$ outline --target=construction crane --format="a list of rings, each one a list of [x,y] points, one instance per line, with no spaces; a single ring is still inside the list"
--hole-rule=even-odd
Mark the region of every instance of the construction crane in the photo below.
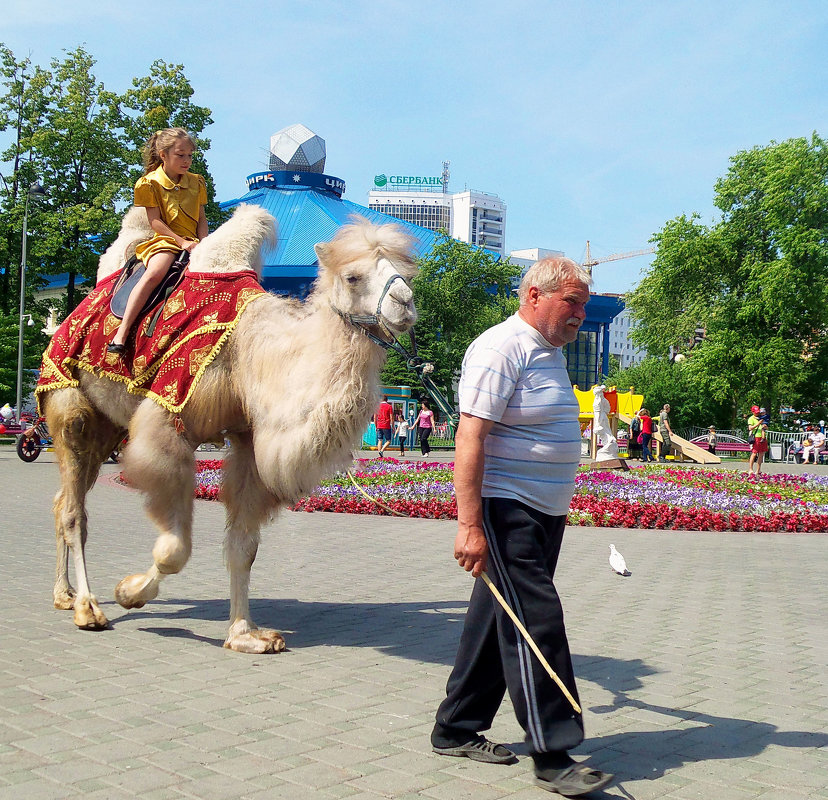
[[[587,239],[586,246],[585,258],[582,265],[591,275],[593,267],[597,264],[607,262],[640,256],[650,254],[655,252],[655,248],[648,248],[629,252],[612,254],[604,257],[592,258],[590,248],[590,241]]]

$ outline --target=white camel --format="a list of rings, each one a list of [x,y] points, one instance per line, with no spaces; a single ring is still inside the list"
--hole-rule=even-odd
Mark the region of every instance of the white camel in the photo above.
[[[358,221],[342,227],[330,243],[316,245],[320,271],[313,292],[304,303],[269,294],[249,304],[222,350],[204,374],[183,410],[176,416],[152,400],[127,394],[122,384],[80,369],[74,372],[80,386],[46,391],[41,398],[60,466],[61,486],[54,501],[58,560],[53,602],[57,608],[74,609],[74,623],[82,629],[103,629],[108,623],[88,585],[84,552],[87,535],[85,497],[98,475],[99,467],[126,429],[130,435],[122,466],[129,483],[145,493],[147,513],[159,530],[149,570],[123,579],[114,590],[117,601],[126,608],[138,608],[157,597],[162,579],[183,569],[191,553],[195,448],[201,443],[226,437],[232,443],[224,463],[222,497],[226,508],[225,560],[230,576],[230,626],[224,647],[247,653],[279,652],[286,646],[280,632],[255,626],[249,612],[249,575],[259,545],[260,527],[279,509],[313,490],[325,476],[348,466],[377,401],[379,373],[387,352],[352,324],[350,316],[359,317],[373,335],[383,339],[409,330],[417,317],[407,280],[415,274],[410,239],[397,227]],[[195,272],[260,268],[260,250],[265,239],[273,233],[273,217],[257,207],[246,206],[194,250],[190,267]],[[146,233],[144,213],[128,213],[121,234],[100,261],[99,279],[113,272]],[[68,580],[68,550],[72,550],[77,589]]]

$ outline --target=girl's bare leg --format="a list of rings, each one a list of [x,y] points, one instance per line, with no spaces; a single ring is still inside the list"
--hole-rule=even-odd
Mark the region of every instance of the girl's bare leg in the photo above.
[[[121,323],[112,341],[113,344],[123,345],[135,321],[137,316],[152,292],[158,285],[166,274],[175,259],[175,253],[169,252],[162,252],[154,255],[146,266],[146,270],[140,281],[136,285],[130,294]]]

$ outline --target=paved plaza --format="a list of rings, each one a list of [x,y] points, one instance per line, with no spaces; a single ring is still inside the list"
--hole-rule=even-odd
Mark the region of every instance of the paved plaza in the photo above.
[[[522,756],[515,766],[495,766],[431,755],[428,737],[454,655],[472,579],[452,559],[453,522],[325,514],[284,513],[265,531],[250,585],[256,623],[284,631],[289,650],[277,656],[242,655],[222,649],[229,611],[227,575],[222,562],[223,509],[217,502],[197,501],[194,555],[183,573],[164,582],[160,598],[139,610],[125,611],[112,598],[117,581],[150,565],[154,535],[143,515],[141,496],[111,482],[119,467],[107,464],[89,499],[88,565],[92,586],[112,624],[99,633],[77,631],[70,612],[53,609],[54,543],[51,501],[59,481],[53,453],[25,465],[8,446],[0,448],[2,575],[5,623],[0,628],[0,798],[263,800],[417,798],[436,800],[539,800],[550,795],[533,785],[531,763],[507,700],[489,737],[512,745]],[[568,530],[558,572],[589,739],[574,754],[618,775],[602,797],[738,800],[828,798],[828,537],[575,528]],[[632,576],[622,579],[607,564],[611,541],[625,555]]]

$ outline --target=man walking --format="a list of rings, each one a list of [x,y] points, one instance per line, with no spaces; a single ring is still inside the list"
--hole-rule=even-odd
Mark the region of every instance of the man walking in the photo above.
[[[477,578],[485,569],[573,697],[578,698],[561,605],[553,580],[580,455],[579,407],[568,377],[562,346],[575,340],[585,315],[591,277],[569,258],[551,258],[538,261],[526,273],[519,288],[520,308],[516,315],[483,333],[469,348],[464,359],[459,389],[461,418],[456,436],[455,471],[458,523],[454,554],[460,566]],[[582,795],[606,786],[613,777],[572,759],[567,752],[584,740],[583,720],[542,667],[515,626],[480,579],[474,585],[455,664],[447,685],[447,696],[438,709],[431,741],[435,753],[495,763],[512,763],[517,759],[508,748],[488,741],[480,732],[489,729],[506,690],[526,735],[538,785],[566,796]]]
[[[386,450],[391,443],[392,439],[392,429],[393,409],[386,396],[384,396],[375,414],[375,425],[377,434],[378,454],[378,458],[383,458]]]
[[[666,457],[671,454],[672,448],[672,443],[671,438],[673,435],[669,420],[670,404],[664,404],[661,413],[659,414],[658,431],[662,440],[661,447],[659,453],[659,462],[666,462]]]

